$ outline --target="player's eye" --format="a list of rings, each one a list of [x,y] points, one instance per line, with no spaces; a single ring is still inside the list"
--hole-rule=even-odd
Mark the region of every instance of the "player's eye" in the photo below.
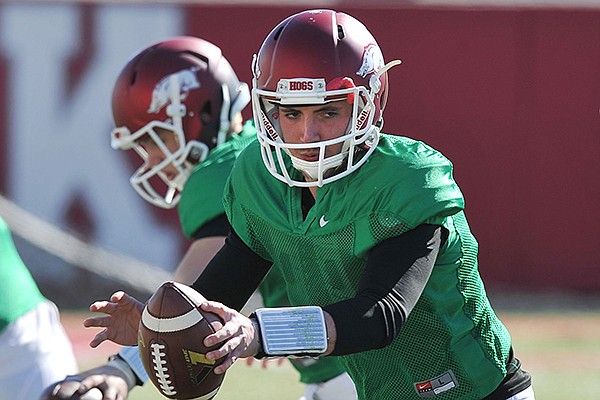
[[[295,110],[287,109],[289,110],[281,110],[283,111],[279,114],[283,115],[284,118],[291,119],[297,119],[299,118],[301,114],[299,111]]]
[[[332,110],[327,110],[329,111],[324,111],[321,113],[322,117],[327,118],[333,118],[340,114],[339,113],[339,112]]]

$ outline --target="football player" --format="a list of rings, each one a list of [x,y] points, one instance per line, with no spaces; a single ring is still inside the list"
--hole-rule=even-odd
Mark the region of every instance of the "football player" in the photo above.
[[[339,356],[356,385],[359,399],[377,400],[438,398],[468,400],[490,399],[534,400],[531,378],[514,355],[510,334],[493,310],[478,271],[478,245],[467,224],[463,196],[453,177],[453,164],[437,150],[417,140],[381,133],[388,91],[387,71],[400,61],[385,62],[376,40],[362,23],[348,14],[327,10],[308,10],[288,17],[272,30],[258,51],[253,64],[252,104],[258,140],[250,144],[239,156],[225,187],[224,202],[231,229],[223,247],[192,286],[208,299],[202,309],[218,314],[225,322],[222,329],[204,339],[205,346],[222,345],[205,356],[210,360],[224,359],[214,372],[225,372],[238,358],[253,357]],[[131,304],[114,297],[111,302],[94,304],[91,308],[111,315],[88,318],[83,325],[105,327],[92,341],[96,345],[107,339],[127,345],[133,338],[126,325],[136,315],[127,311]],[[283,276],[292,307],[258,309],[249,318],[237,312],[261,281],[261,276],[275,269]]]
[[[18,252],[8,226],[0,216],[0,351],[2,361],[0,365],[0,399],[30,400],[38,398],[46,386],[77,372],[77,365],[71,344],[61,323],[58,309],[52,301],[44,297]]]
[[[239,81],[233,69],[217,46],[199,38],[189,37],[176,37],[148,47],[134,56],[120,73],[113,90],[112,107],[115,128],[112,133],[111,146],[116,149],[134,151],[142,162],[130,179],[132,186],[144,199],[156,206],[168,209],[176,207],[184,235],[193,241],[175,272],[174,281],[192,284],[202,272],[207,263],[222,246],[229,229],[229,224],[224,212],[222,195],[226,180],[239,153],[257,137],[253,121],[243,121],[242,111],[251,99],[247,85]],[[140,361],[137,347],[124,347],[119,353],[111,357],[106,365],[79,373],[78,378],[82,379],[80,393],[97,386],[104,394],[105,399],[127,398],[128,390],[149,380]],[[328,358],[321,360],[292,360],[292,364],[300,373],[301,382],[306,383],[305,399],[334,399],[341,394],[346,399],[356,399],[354,385],[337,360]],[[259,289],[264,305],[276,306],[289,305],[282,277],[275,270],[263,282]]]

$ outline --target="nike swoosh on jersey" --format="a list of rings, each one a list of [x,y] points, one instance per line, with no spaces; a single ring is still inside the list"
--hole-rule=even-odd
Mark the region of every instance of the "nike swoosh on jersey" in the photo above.
[[[322,215],[319,221],[320,228],[321,227],[323,227],[329,223],[329,221],[327,220],[325,220],[325,216],[323,215]]]

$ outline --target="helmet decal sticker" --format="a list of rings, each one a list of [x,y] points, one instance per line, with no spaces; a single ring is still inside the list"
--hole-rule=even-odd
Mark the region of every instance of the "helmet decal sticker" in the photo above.
[[[151,104],[147,112],[150,113],[158,113],[163,107],[169,103],[170,99],[169,92],[170,94],[170,80],[171,74],[161,79],[153,89]],[[180,86],[180,98],[183,102],[187,97],[190,91],[201,87],[200,83],[197,76],[198,67],[193,67],[191,68],[182,70],[176,73]]]
[[[363,55],[362,63],[359,70],[355,73],[364,79],[368,74],[376,72],[381,69],[384,65],[384,59],[381,50],[378,45],[374,44],[369,44],[365,49]]]
[[[274,141],[278,139],[278,134],[276,130],[271,123],[267,115],[263,112],[260,113],[265,128],[266,132],[265,132],[269,138],[270,139]],[[276,119],[279,117],[275,116],[274,118]]]

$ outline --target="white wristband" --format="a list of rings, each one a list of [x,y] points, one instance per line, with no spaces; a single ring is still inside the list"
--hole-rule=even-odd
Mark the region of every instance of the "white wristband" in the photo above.
[[[327,348],[327,334],[324,316],[322,309],[316,306],[298,307],[262,308],[257,309],[255,313],[259,328],[262,348],[265,357],[317,357],[325,352]]]

